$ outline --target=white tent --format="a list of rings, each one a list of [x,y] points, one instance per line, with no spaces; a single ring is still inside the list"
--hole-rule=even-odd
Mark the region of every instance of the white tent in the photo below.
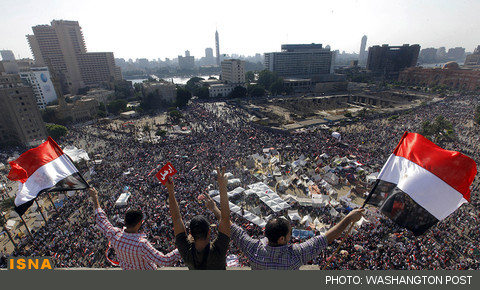
[[[212,197],[219,195],[219,191],[217,190],[211,190],[207,193]]]
[[[241,211],[241,208],[240,207],[236,205],[231,205],[230,203],[230,210],[235,213],[237,213]]]
[[[338,175],[337,177],[334,173],[330,172],[329,172],[324,175],[324,179],[329,183],[333,185],[337,185],[339,181]]]
[[[4,164],[0,162],[0,170],[2,170],[6,168]]]
[[[14,227],[15,229],[15,227],[17,223],[17,221],[12,219],[10,219],[7,221],[6,228],[8,230],[12,230]]]
[[[332,138],[333,137],[340,141],[341,139],[341,134],[338,132],[333,132],[332,134]]]
[[[116,206],[122,206],[126,205],[131,194],[129,193],[131,192],[125,192],[127,193],[122,193],[119,197],[115,203]]]
[[[302,224],[306,222],[311,223],[312,221],[312,217],[311,219],[310,214],[309,216],[308,214],[304,216],[300,222]]]
[[[226,172],[224,176],[228,179],[232,178],[234,175],[232,173],[228,172],[227,173]]]
[[[378,176],[379,173],[377,172],[373,173],[369,174],[371,175],[366,176],[366,181],[370,184],[374,183],[377,180]]]
[[[89,161],[90,159],[86,151],[82,149],[78,149],[77,147],[73,146],[66,146],[63,150],[63,152],[69,156],[74,162],[78,162],[81,160]]]
[[[330,209],[330,214],[335,217],[339,215],[339,213],[333,208]]]
[[[246,191],[245,189],[244,194],[248,196],[254,194],[255,194],[255,190],[249,189],[247,190]]]
[[[229,179],[228,181],[228,185],[233,185],[242,183],[241,182],[241,180],[237,178],[238,179]]]
[[[301,218],[299,214],[298,215],[298,210],[288,210],[288,214],[289,218],[293,221],[294,220],[301,220]]]

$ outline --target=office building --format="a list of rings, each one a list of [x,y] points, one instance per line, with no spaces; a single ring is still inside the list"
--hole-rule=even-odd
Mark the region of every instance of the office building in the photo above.
[[[437,49],[433,48],[427,48],[421,50],[419,55],[418,62],[421,64],[429,64],[437,62]]]
[[[366,62],[368,55],[367,51],[366,50],[367,37],[368,36],[364,35],[361,40],[361,43],[359,55],[359,62],[362,63],[366,63]]]
[[[185,51],[185,56],[178,56],[178,62],[180,70],[191,70],[194,68],[195,64],[194,56],[190,56],[190,52],[188,51],[189,50]]]
[[[215,61],[213,53],[213,49],[211,48],[206,48],[205,51],[205,63],[208,65],[212,65],[216,62]]]
[[[37,103],[32,88],[21,80],[20,76],[15,74],[8,74],[0,72],[0,103],[2,104],[0,107],[0,144],[11,145],[20,144],[29,147],[33,147],[42,143],[47,137],[46,129],[40,113],[37,107]]]
[[[455,61],[463,61],[465,58],[465,48],[461,47],[457,47],[453,48],[450,48],[447,53],[447,56],[448,60]]]
[[[277,74],[282,77],[286,77],[309,78],[321,75],[327,75],[331,73],[331,70],[333,54],[330,50],[322,47],[322,44],[290,44],[281,46],[282,52],[277,52],[265,53],[264,60],[265,68]]]
[[[146,94],[148,95],[148,94],[152,93],[159,98],[168,102],[172,102],[175,100],[176,94],[176,86],[174,83],[165,81],[156,81],[154,82],[146,82],[142,84]]]
[[[366,70],[376,76],[391,79],[397,79],[399,72],[408,67],[412,67],[416,66],[420,50],[420,46],[416,44],[414,45],[405,44],[402,46],[390,46],[386,44],[380,46],[377,45],[369,48],[367,64]]]
[[[19,72],[20,77],[24,82],[32,87],[36,100],[37,107],[44,110],[49,103],[57,100],[57,95],[53,84],[51,78],[50,73],[47,67],[32,67],[27,71]]]
[[[221,62],[221,79],[224,83],[228,84],[245,85],[245,61],[237,59],[228,59]]]
[[[15,57],[12,51],[10,50],[1,50],[0,53],[1,56],[3,61],[15,61]]]
[[[27,35],[29,44],[35,59],[35,63],[40,66],[46,66],[54,70],[59,79],[63,93],[75,93],[81,88],[88,86],[103,86],[106,79],[111,83],[121,80],[121,74],[119,68],[115,68],[113,60],[113,53],[88,53],[86,47],[82,31],[77,21],[53,20],[50,25],[40,25],[32,27],[33,35]],[[96,62],[95,68],[90,67]],[[114,68],[104,66],[113,66]]]

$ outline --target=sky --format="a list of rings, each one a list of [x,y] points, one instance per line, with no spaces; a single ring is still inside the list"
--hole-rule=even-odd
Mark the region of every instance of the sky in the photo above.
[[[480,1],[476,0],[275,0],[241,0],[237,1],[223,0],[137,0],[133,1],[115,0],[0,0],[0,49],[12,50],[17,58],[33,57],[25,36],[32,33],[32,26],[48,24],[53,20],[77,20],[81,26],[88,52],[113,52],[115,57],[134,60],[138,58],[157,59],[174,58],[188,51],[197,58],[205,57],[205,47],[213,48],[215,55],[215,29],[219,34],[221,54],[251,55],[280,51],[282,44],[309,43],[320,43],[333,49],[358,54],[362,35],[368,35],[367,46],[387,44],[391,45],[418,44],[423,48],[444,46],[448,49],[460,46],[471,52],[480,44],[480,16]]]

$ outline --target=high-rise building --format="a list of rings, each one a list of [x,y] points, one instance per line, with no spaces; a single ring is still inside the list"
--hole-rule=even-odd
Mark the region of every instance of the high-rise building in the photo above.
[[[39,145],[47,136],[45,125],[37,107],[36,100],[32,88],[28,85],[24,84],[19,76],[15,74],[0,74],[0,103],[2,104],[0,107],[0,144],[21,144],[30,147]]]
[[[216,58],[217,66],[220,66],[220,56],[219,39],[218,31],[217,29],[215,35],[216,51]]]
[[[194,56],[190,56],[190,52],[188,50],[186,51],[185,52],[185,56],[178,55],[178,63],[181,71],[182,70],[191,70],[194,68],[195,64]]]
[[[398,75],[400,71],[408,67],[412,67],[416,66],[419,54],[420,48],[418,44],[413,45],[405,44],[402,46],[390,46],[386,44],[380,46],[377,45],[369,48],[369,51],[366,70],[376,75],[394,79],[398,78]]]
[[[454,48],[450,48],[447,53],[447,57],[449,60],[462,61],[465,59],[465,48],[461,47],[456,47]]]
[[[5,61],[15,61],[15,57],[12,51],[10,50],[1,50],[0,53],[1,57],[2,55],[2,60]]]
[[[470,68],[479,68],[480,66],[480,45],[478,45],[476,49],[475,49],[473,53],[467,56],[465,61],[464,66]]]
[[[361,43],[359,55],[359,60],[361,63],[365,63],[367,59],[368,54],[367,53],[366,49],[367,37],[365,34],[362,38]]]
[[[57,100],[58,97],[51,79],[50,73],[47,67],[33,67],[27,71],[23,71],[19,73],[21,79],[32,87],[36,100],[37,107],[40,109],[45,109],[48,103]]]
[[[330,50],[322,47],[322,44],[315,44],[290,44],[281,46],[282,51],[280,52],[265,53],[264,64],[266,69],[275,72],[282,77],[287,77],[310,78],[314,76],[327,75],[331,73],[331,70],[333,54]]]
[[[419,56],[418,61],[421,65],[423,63],[427,64],[434,63],[437,61],[437,49],[433,48],[427,48],[425,49],[421,49]]]
[[[237,59],[229,59],[221,61],[221,80],[227,84],[244,85],[245,83],[245,62],[241,60]]]
[[[82,31],[78,21],[53,20],[50,25],[40,25],[32,27],[33,35],[26,35],[37,65],[51,67],[58,76],[61,84],[63,93],[75,93],[81,88],[87,86],[98,86],[103,84],[107,78],[109,82],[120,81],[121,77],[119,73],[119,68],[115,68],[114,63],[112,68],[101,68],[102,65],[112,65],[110,57],[113,59],[113,53],[96,53],[93,55],[87,51]],[[89,66],[98,61],[94,70]]]
[[[205,51],[205,63],[209,65],[211,65],[215,63],[214,59],[213,50],[212,48],[206,48]]]

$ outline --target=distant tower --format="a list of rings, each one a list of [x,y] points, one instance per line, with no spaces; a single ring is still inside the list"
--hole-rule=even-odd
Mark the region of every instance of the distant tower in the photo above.
[[[218,32],[217,29],[215,34],[216,50],[217,65],[220,66],[220,57],[219,40]]]
[[[365,49],[366,49],[367,36],[365,35],[362,37],[360,50],[359,55],[359,60],[362,62],[366,59],[367,53]]]

